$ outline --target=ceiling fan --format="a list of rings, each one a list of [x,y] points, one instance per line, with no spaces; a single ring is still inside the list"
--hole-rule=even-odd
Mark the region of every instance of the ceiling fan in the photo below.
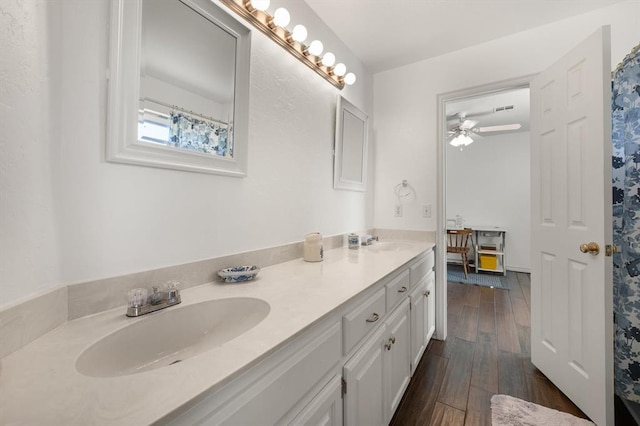
[[[470,144],[477,138],[482,138],[481,133],[492,132],[511,131],[520,129],[522,126],[518,123],[499,125],[481,127],[477,127],[480,121],[467,119],[468,115],[462,113],[458,113],[453,116],[458,118],[458,124],[450,128],[448,134],[447,141],[453,146],[461,148]],[[475,117],[490,114],[496,111],[490,111],[492,112],[472,114]]]

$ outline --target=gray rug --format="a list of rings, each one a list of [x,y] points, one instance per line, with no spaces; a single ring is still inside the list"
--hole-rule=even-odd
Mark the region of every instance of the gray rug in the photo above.
[[[491,404],[492,426],[533,426],[537,425],[552,426],[594,426],[592,422],[572,415],[506,395],[494,395],[491,399]]]
[[[468,278],[465,278],[463,269],[461,266],[453,265],[447,265],[447,280],[450,282],[456,282],[466,284],[471,284],[495,288],[505,289],[510,290],[510,286],[506,276],[498,274],[488,273],[480,273],[476,274],[472,272],[468,273]]]

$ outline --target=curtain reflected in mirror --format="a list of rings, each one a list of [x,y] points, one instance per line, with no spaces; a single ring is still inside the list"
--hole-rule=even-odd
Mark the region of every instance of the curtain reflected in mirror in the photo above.
[[[143,0],[141,30],[140,93],[138,136],[139,141],[161,145],[174,149],[221,157],[232,158],[234,154],[233,139],[233,127],[236,38],[189,6],[176,0]]]

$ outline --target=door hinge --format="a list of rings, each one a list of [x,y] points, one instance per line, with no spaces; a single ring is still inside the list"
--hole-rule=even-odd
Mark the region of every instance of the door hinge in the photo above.
[[[347,392],[347,383],[343,377],[341,380],[341,385],[342,395],[345,395]]]
[[[618,252],[618,249],[616,245],[610,244],[606,244],[605,247],[605,255],[608,257],[610,257]]]

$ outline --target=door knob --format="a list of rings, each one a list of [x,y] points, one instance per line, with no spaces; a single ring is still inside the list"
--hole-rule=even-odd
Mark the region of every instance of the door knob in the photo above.
[[[599,245],[595,242],[588,242],[590,243],[585,243],[580,245],[580,251],[583,253],[589,253],[593,255],[594,256],[598,255],[600,251]]]

